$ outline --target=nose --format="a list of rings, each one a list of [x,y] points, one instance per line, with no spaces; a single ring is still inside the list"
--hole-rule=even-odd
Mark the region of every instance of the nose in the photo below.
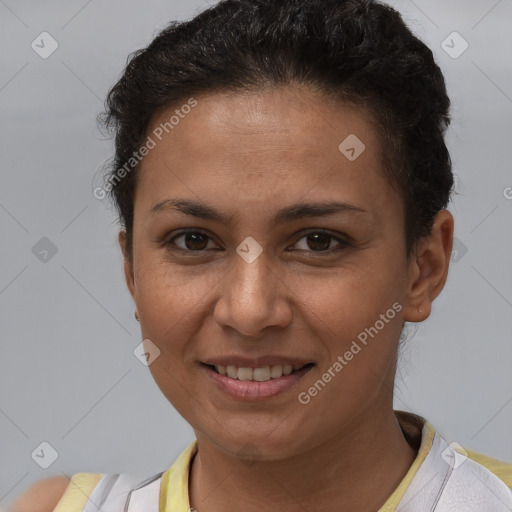
[[[257,338],[267,328],[276,327],[284,328],[291,322],[292,316],[290,297],[294,295],[284,281],[284,276],[279,276],[277,270],[270,264],[266,256],[263,252],[255,261],[249,263],[237,254],[235,255],[233,265],[220,286],[221,293],[214,310],[214,318],[218,325],[224,328],[231,327],[246,336]]]

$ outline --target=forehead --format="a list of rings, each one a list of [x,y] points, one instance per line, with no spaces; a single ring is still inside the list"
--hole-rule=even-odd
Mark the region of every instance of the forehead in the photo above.
[[[348,103],[342,103],[305,87],[290,86],[254,91],[241,91],[198,96],[197,105],[178,118],[172,114],[183,109],[187,102],[185,101],[159,113],[152,121],[149,131],[162,130],[167,145],[177,151],[184,150],[188,153],[203,153],[217,150],[216,142],[236,153],[245,151],[274,153],[280,149],[292,148],[296,154],[301,152],[332,153],[333,149],[338,151],[338,145],[346,136],[353,134],[364,140],[371,151],[378,150],[378,139],[372,118],[367,111]],[[176,125],[165,128],[171,116]],[[193,130],[186,127],[193,123]]]
[[[285,87],[252,92],[248,91],[195,96],[196,105],[192,108],[182,108],[191,102],[186,100],[159,113],[152,121],[147,133],[155,141],[155,146],[144,158],[139,168],[140,176],[137,193],[147,212],[149,205],[167,198],[171,192],[204,198],[223,191],[223,201],[244,198],[246,205],[265,199],[269,201],[298,200],[307,193],[312,200],[315,194],[337,191],[341,194],[367,202],[382,203],[385,195],[391,193],[383,174],[379,138],[371,116],[364,110],[349,104],[341,103],[309,89]]]

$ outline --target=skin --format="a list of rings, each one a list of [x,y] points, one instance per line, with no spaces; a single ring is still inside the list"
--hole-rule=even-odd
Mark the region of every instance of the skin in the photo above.
[[[445,209],[437,214],[431,236],[422,239],[411,258],[406,257],[402,200],[386,181],[381,165],[378,135],[366,111],[335,102],[310,89],[289,86],[257,92],[197,96],[198,103],[140,163],[134,210],[133,254],[126,253],[125,232],[119,234],[127,285],[135,303],[143,337],[154,342],[161,354],[148,366],[159,388],[194,430],[200,447],[191,467],[189,490],[190,505],[200,512],[212,512],[241,509],[247,512],[266,510],[339,512],[375,510],[382,506],[406,474],[416,455],[404,438],[393,412],[393,387],[399,338],[403,322],[421,322],[430,315],[432,303],[445,285],[452,247],[454,217]],[[199,361],[230,354],[256,356],[279,354],[315,362],[315,366],[294,388],[277,396],[256,402],[238,402],[217,389],[199,366]],[[307,406],[298,402],[297,394],[308,389],[349,347],[358,334],[378,320],[397,301],[403,308]],[[301,218],[278,226],[272,222],[276,211],[298,202],[340,201],[365,209],[366,213]],[[152,215],[148,212],[157,202],[178,197],[202,202],[233,218],[227,225],[169,210]],[[355,161],[349,161],[337,148],[349,134],[356,134],[367,148]],[[264,250],[250,265],[235,250],[250,235]],[[201,229],[207,236],[198,240],[171,239],[185,228]],[[250,441],[257,449],[257,461],[250,463],[237,453]],[[154,118],[147,134],[174,113],[175,105]],[[327,250],[341,246],[335,237],[349,237],[350,245],[328,255]],[[329,230],[333,238],[307,239],[319,229]]]
[[[56,506],[60,498],[70,483],[70,479],[62,476],[55,476],[40,481],[33,485],[22,494],[8,507],[7,512],[51,512]]]

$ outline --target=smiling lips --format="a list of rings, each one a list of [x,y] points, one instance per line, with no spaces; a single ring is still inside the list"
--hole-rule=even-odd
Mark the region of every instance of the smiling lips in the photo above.
[[[260,401],[282,394],[291,389],[316,365],[309,360],[280,356],[268,356],[255,358],[249,358],[242,356],[226,356],[208,359],[200,363],[207,377],[212,380],[219,390],[233,399],[240,401]]]
[[[292,389],[315,365],[311,363],[285,364],[268,364],[262,367],[263,363],[257,362],[258,366],[251,366],[244,362],[239,366],[232,364],[220,364],[217,360],[215,364],[201,363],[207,377],[212,380],[219,390],[233,399],[240,401],[256,401],[265,400],[281,394]],[[222,362],[234,362],[231,360]]]
[[[227,375],[229,378],[236,379],[243,381],[250,381],[252,380],[261,382],[282,377],[284,375],[288,375],[300,368],[298,366],[286,365],[275,365],[256,368],[238,367],[231,365],[226,366],[218,365],[213,366],[217,372],[222,375]]]
[[[203,363],[214,369],[216,373],[234,380],[264,382],[283,377],[296,372],[306,366],[314,364],[289,358],[265,357],[251,360],[242,358],[225,358],[207,361]]]

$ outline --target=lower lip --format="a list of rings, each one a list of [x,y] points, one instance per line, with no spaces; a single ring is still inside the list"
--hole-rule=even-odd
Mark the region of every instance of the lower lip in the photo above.
[[[305,375],[313,368],[313,365],[305,367],[293,373],[278,378],[263,382],[235,380],[218,373],[209,366],[201,363],[201,367],[208,377],[213,380],[219,389],[234,398],[244,400],[258,400],[272,397],[289,390]]]

